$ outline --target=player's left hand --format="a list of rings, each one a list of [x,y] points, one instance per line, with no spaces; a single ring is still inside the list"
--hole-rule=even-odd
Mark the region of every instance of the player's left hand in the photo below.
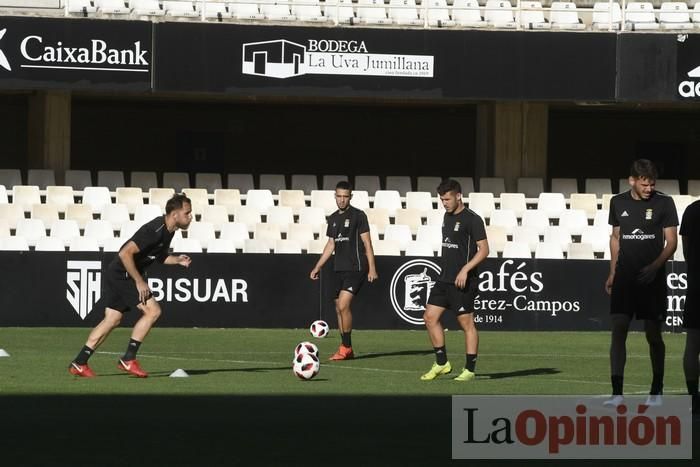
[[[190,266],[191,262],[192,261],[190,257],[186,255],[179,255],[177,259],[177,264],[187,268]]]
[[[458,289],[464,289],[466,285],[468,276],[468,270],[462,269],[458,274],[456,277],[455,282],[454,281],[455,285]]]
[[[647,265],[641,270],[637,278],[638,282],[642,284],[650,284],[656,278],[657,269],[650,265]]]
[[[367,279],[370,283],[377,279],[378,279],[378,275],[376,271],[377,270],[370,269],[368,273]]]

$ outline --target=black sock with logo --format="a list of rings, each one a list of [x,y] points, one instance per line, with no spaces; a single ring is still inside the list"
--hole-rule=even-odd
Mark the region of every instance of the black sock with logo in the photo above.
[[[346,347],[352,347],[351,334],[351,331],[346,332],[341,334],[342,345]]]
[[[434,347],[434,350],[436,359],[436,363],[439,365],[445,365],[447,362],[446,346],[441,346],[443,347]]]
[[[84,346],[73,361],[75,363],[79,365],[83,365],[87,364],[88,360],[93,353],[94,353],[94,349],[91,348],[87,346]]]
[[[475,372],[476,361],[477,359],[477,354],[466,354],[466,363],[465,368],[471,372]]]
[[[130,339],[128,344],[127,349],[121,360],[127,361],[136,359],[136,353],[138,352],[141,342],[137,341],[133,339]]]
[[[624,377],[619,375],[612,375],[611,377],[612,389],[612,395],[622,395],[623,393],[623,381]]]

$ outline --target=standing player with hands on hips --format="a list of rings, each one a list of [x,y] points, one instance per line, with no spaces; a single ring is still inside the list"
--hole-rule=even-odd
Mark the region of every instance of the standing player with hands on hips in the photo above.
[[[337,184],[335,191],[335,198],[338,209],[328,219],[327,237],[328,241],[317,263],[309,275],[312,280],[317,280],[323,266],[335,252],[334,265],[336,286],[335,291],[335,303],[338,325],[342,341],[337,352],[331,356],[329,360],[345,360],[354,358],[351,339],[352,325],[351,302],[366,280],[371,283],[378,278],[367,217],[364,212],[350,205],[352,194],[352,188],[348,181],[342,181]]]
[[[421,380],[428,381],[451,372],[452,368],[447,358],[444,333],[440,318],[445,309],[452,309],[465,335],[466,364],[462,372],[453,380],[460,381],[469,381],[475,378],[475,368],[478,350],[478,335],[474,321],[474,301],[477,293],[478,279],[477,267],[490,253],[483,220],[479,215],[464,206],[460,184],[454,180],[445,180],[436,188],[445,211],[442,228],[442,237],[441,274],[430,294],[424,316],[425,324],[435,353],[436,361],[428,372],[421,376]]]
[[[161,314],[161,308],[148,286],[145,270],[157,260],[163,264],[189,267],[191,260],[187,255],[168,255],[170,244],[176,229],[187,229],[192,220],[191,200],[182,194],[175,194],[166,204],[166,214],[155,218],[142,226],[120,249],[118,254],[108,266],[105,276],[105,286],[103,298],[106,306],[104,318],[91,332],[85,345],[68,367],[69,373],[81,377],[92,377],[96,375],[88,365],[89,358],[119,324],[124,313],[136,308],[141,311],[142,315],[134,326],[126,352],[118,363],[118,368],[135,376],[144,378],[149,375],[141,368],[136,358],[136,354],[141,344]]]

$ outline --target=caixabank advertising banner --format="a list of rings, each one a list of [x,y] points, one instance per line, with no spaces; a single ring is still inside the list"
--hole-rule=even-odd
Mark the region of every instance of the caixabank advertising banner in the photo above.
[[[0,20],[0,88],[23,89],[58,89],[150,91],[153,58],[152,43],[152,22],[22,17],[2,16]]]
[[[274,96],[367,97],[426,99],[470,98],[491,99],[584,99],[613,100],[615,96],[616,34],[588,34],[566,33],[425,30],[366,28],[317,28],[241,25],[220,25],[173,23],[156,23],[155,30],[156,67],[154,91],[224,93],[232,95]]]
[[[158,325],[176,327],[224,327],[305,328],[319,317],[335,327],[336,275],[328,263],[318,281],[312,281],[309,276],[317,255],[192,254],[193,264],[187,269],[175,266],[154,265],[148,272],[148,285],[164,310]],[[604,288],[609,266],[608,261],[509,259],[489,259],[480,267],[474,308],[477,327],[487,330],[609,330],[609,298]],[[104,269],[114,255],[96,253],[0,252],[3,267],[0,283],[0,326],[94,326],[103,318]],[[440,274],[439,258],[389,257],[377,257],[379,280],[363,284],[353,301],[354,326],[358,329],[424,329],[423,314],[430,292]],[[666,272],[667,294],[665,331],[680,331],[687,283],[684,263],[668,262]],[[457,329],[454,313],[447,311],[443,316],[443,324],[450,329]],[[124,324],[135,322],[138,312],[125,313]]]

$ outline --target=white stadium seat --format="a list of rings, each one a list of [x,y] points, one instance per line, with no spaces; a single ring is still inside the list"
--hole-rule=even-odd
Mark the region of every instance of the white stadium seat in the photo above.
[[[236,208],[234,212],[234,222],[240,223],[248,225],[250,231],[252,232],[252,230],[256,224],[261,222],[261,215],[256,208],[251,207],[247,206],[241,206]]]
[[[489,226],[495,226],[502,227],[508,236],[510,235],[515,227],[519,225],[514,211],[507,209],[500,209],[492,211],[489,221]]]
[[[525,194],[521,193],[501,193],[500,198],[500,209],[505,209],[513,211],[515,213],[516,217],[521,218],[527,209]]]
[[[263,0],[259,3],[260,7],[260,11],[266,19],[278,21],[293,21],[297,18],[290,13],[290,4],[283,0],[279,2],[267,0]]]
[[[133,9],[133,14],[140,16],[165,16],[165,11],[161,7],[158,0],[130,0],[130,5]]]
[[[174,253],[202,253],[202,246],[199,240],[190,238],[174,237],[171,243],[171,247]]]
[[[550,226],[545,229],[544,236],[544,243],[558,244],[562,250],[572,241],[571,235],[567,229],[563,227],[559,226]]]
[[[586,260],[595,259],[594,251],[591,244],[587,243],[570,243],[567,248],[567,259],[575,260]]]
[[[504,228],[500,226],[489,225],[485,227],[487,237],[490,251],[489,254],[493,257],[497,256],[497,253],[501,253],[503,250],[507,241],[507,237],[506,232]]]
[[[244,1],[240,2],[229,2],[229,8],[234,18],[239,19],[246,19],[255,20],[264,19],[264,15],[259,11],[258,4]],[[247,191],[247,189],[252,189],[252,185],[243,187],[235,184],[231,184],[231,179],[229,178],[228,188],[237,188],[243,191]]]
[[[216,238],[214,227],[212,223],[208,222],[192,222],[187,230],[187,239],[194,239],[198,240],[202,248],[208,248],[208,243]]]
[[[609,249],[610,234],[607,228],[598,226],[589,226],[583,229],[581,240],[582,243],[587,243],[591,245],[594,252],[604,252],[608,247]]]
[[[15,234],[18,237],[23,237],[29,246],[34,246],[40,238],[46,237],[46,228],[44,222],[38,219],[22,219],[18,221]]]
[[[520,22],[522,27],[526,29],[550,29],[551,25],[545,18],[541,2],[537,1],[521,1]],[[522,191],[519,188],[518,191]]]
[[[375,194],[374,199],[374,203],[373,208],[387,209],[391,217],[395,216],[396,210],[401,209],[402,205],[399,192],[395,190],[378,190]]]
[[[236,246],[234,241],[230,239],[224,239],[220,238],[218,239],[214,239],[209,242],[207,248],[207,253],[236,253]]]
[[[163,214],[165,213],[165,208],[167,201],[171,199],[175,194],[175,190],[172,188],[150,188],[148,192],[148,196],[149,204],[154,204],[160,206]]]
[[[650,2],[628,2],[626,5],[626,21],[628,26],[633,30],[655,30],[660,28],[655,16],[653,4]]]
[[[321,10],[320,2],[317,0],[293,0],[291,11],[299,21],[318,22],[323,22],[328,20],[329,18],[324,17]]]
[[[315,233],[319,233],[323,236],[325,236],[325,230],[321,230],[326,223],[326,216],[324,210],[318,207],[303,207],[300,211],[298,222],[301,224],[305,224],[310,225]]]
[[[532,257],[530,249],[527,243],[511,241],[507,241],[505,245],[503,251],[503,258],[530,258]]]
[[[278,192],[286,189],[286,180],[285,175],[281,174],[261,174],[259,177],[259,189],[265,189],[269,190],[274,193]]]
[[[227,175],[227,189],[235,189],[243,193],[247,192],[249,190],[255,189],[254,180],[252,174],[237,174],[231,173]],[[233,8],[236,3],[229,2],[229,8]],[[254,5],[256,13],[257,11],[257,5]]]
[[[401,25],[422,25],[423,21],[419,19],[415,0],[390,0],[389,7],[389,18],[395,23]]]
[[[358,18],[361,23],[372,24],[389,24],[392,22],[387,18],[387,14],[383,0],[358,0],[357,15]]]
[[[595,194],[591,193],[572,193],[570,199],[570,209],[579,209],[584,211],[588,219],[593,219],[597,210],[597,199]]]
[[[500,196],[500,194],[506,191],[505,186],[505,182],[504,178],[500,177],[481,177],[479,180],[479,192],[486,193],[492,193],[496,197]],[[464,193],[464,187],[463,190]]]
[[[400,224],[407,225],[410,229],[411,233],[415,235],[417,233],[417,229],[422,225],[422,221],[421,212],[415,209],[408,209],[403,209],[397,210],[395,218],[395,224]]]
[[[441,225],[423,225],[418,228],[416,240],[420,242],[424,242],[430,244],[434,251],[441,251],[442,239]]]
[[[662,2],[659,13],[659,21],[662,29],[678,30],[679,29],[693,29],[693,23],[691,22],[690,13],[687,4],[683,2]]]
[[[433,198],[430,192],[422,191],[416,192],[407,192],[405,197],[406,199],[406,209],[414,209],[420,212],[423,216],[427,216],[428,213],[433,210]]]
[[[209,222],[213,224],[215,230],[221,230],[221,226],[229,221],[229,215],[226,206],[216,205],[207,205],[203,210],[201,214],[201,222]]]
[[[95,5],[101,13],[105,14],[116,15],[127,15],[131,12],[131,8],[127,7],[124,0],[95,0]]]
[[[50,225],[54,221],[59,219],[59,215],[58,210],[55,205],[49,204],[34,204],[31,209],[31,219],[37,219],[43,221],[45,225]]]
[[[249,233],[249,229],[246,224],[238,222],[230,222],[222,226],[219,239],[232,240],[236,248],[243,249],[246,240],[250,239]]]
[[[488,25],[482,18],[479,4],[477,0],[454,0],[452,11],[452,18],[458,26],[474,27],[484,27]]]
[[[93,238],[89,237],[72,237],[68,242],[68,250],[74,252],[94,252],[101,251],[97,240]]]
[[[205,208],[209,205],[208,197],[208,193],[206,189],[202,188],[184,188],[183,193],[190,199],[193,215],[200,215]]]
[[[380,256],[400,256],[401,248],[398,242],[391,240],[380,240],[373,243],[373,248],[375,255]]]
[[[294,214],[298,215],[301,209],[306,206],[304,195],[304,192],[301,190],[280,190],[278,193],[278,206],[286,206],[292,208]]]
[[[388,210],[383,208],[373,208],[367,210],[366,213],[368,220],[369,224],[375,227],[378,233],[383,233],[386,227],[386,226],[390,225],[390,218]]]
[[[98,213],[107,205],[112,203],[110,193],[108,188],[103,186],[99,186],[95,187],[84,187],[82,199],[82,204],[90,207],[93,213]]]
[[[66,206],[65,219],[76,221],[80,229],[84,229],[87,222],[93,219],[93,214],[91,206],[80,204],[75,204]]]
[[[573,235],[581,235],[583,230],[588,224],[588,218],[585,212],[579,209],[569,209],[561,212],[559,219],[559,225],[565,228]]]
[[[7,204],[8,202],[7,190],[6,189],[4,185],[0,185],[0,204]]]
[[[121,204],[112,204],[105,206],[101,213],[100,219],[108,221],[111,223],[113,228],[118,231],[121,230],[123,224],[130,221],[130,217],[126,206]]]
[[[548,214],[542,211],[538,210],[527,210],[523,215],[521,223],[522,226],[527,226],[531,227],[535,229],[539,235],[543,235],[545,228],[549,226],[549,219]]]
[[[656,191],[658,191],[668,195],[680,195],[679,181],[676,179],[657,179],[655,187]]]
[[[65,212],[67,206],[75,203],[73,186],[47,186],[46,191],[46,203],[55,205],[59,212]]]
[[[600,197],[604,194],[614,193],[613,192],[611,184],[610,179],[606,178],[586,178],[585,183],[585,193],[590,193],[594,194],[598,197]]]
[[[335,190],[338,183],[342,181],[348,182],[349,179],[347,175],[339,175],[323,175],[322,180],[322,186],[323,190]]]
[[[489,218],[495,209],[495,203],[494,194],[489,192],[472,192],[468,194],[468,206],[470,210],[477,211],[483,218]]]
[[[354,188],[357,190],[364,190],[370,193],[374,193],[381,189],[380,179],[379,176],[373,175],[356,175],[354,181],[355,179],[355,184]]]
[[[508,1],[498,0],[487,0],[484,10],[484,20],[490,25],[499,28],[507,28],[511,29],[516,28],[516,26],[512,4]],[[479,189],[483,191],[483,187]]]
[[[540,241],[540,235],[537,229],[531,226],[524,225],[522,226],[518,226],[513,229],[512,237],[514,242],[525,243],[528,247],[531,252],[534,252],[536,248]]]
[[[166,16],[179,17],[197,17],[201,14],[197,11],[196,4],[190,1],[180,0],[174,1],[170,1],[166,0],[162,2],[163,8],[165,10]]]
[[[328,242],[328,238],[322,238],[310,241],[307,248],[307,254],[321,254]]]
[[[430,257],[434,256],[434,251],[431,245],[427,242],[416,241],[412,241],[407,244],[405,248],[405,252],[406,256],[425,256]]]
[[[311,190],[311,207],[318,207],[323,209],[326,215],[330,215],[337,210],[337,205],[335,201],[335,190]]]
[[[274,247],[274,254],[302,254],[302,249],[301,245],[298,241],[289,239],[284,240],[280,239],[275,242]]]
[[[67,0],[67,13],[74,15],[86,16],[89,14],[94,14],[97,10],[90,0]]]
[[[370,204],[368,192],[363,190],[353,190],[352,195],[351,205],[355,207],[364,211],[370,208]]]
[[[293,212],[292,208],[285,206],[274,206],[269,208],[267,215],[266,222],[270,224],[275,224],[279,226],[280,231],[284,233],[288,232],[290,224],[294,224],[294,219]]]
[[[612,29],[615,30],[619,29],[622,19],[622,11],[619,3],[615,2],[611,3],[608,1],[603,1],[601,2],[596,2],[593,7],[592,24],[593,29],[604,30]]]
[[[134,219],[139,226],[144,224],[150,221],[159,216],[163,216],[160,207],[156,205],[150,204],[144,204],[146,205],[139,206],[135,212]]]
[[[270,246],[268,242],[263,240],[253,239],[246,239],[243,250],[244,253],[270,253]]]
[[[51,237],[43,237],[38,239],[34,249],[36,251],[65,251],[65,244],[62,239]],[[0,244],[2,241],[0,239]]]
[[[386,226],[384,232],[384,240],[393,240],[399,245],[400,249],[404,250],[408,244],[408,243],[412,241],[412,235],[409,226],[400,224],[393,224]]]
[[[455,22],[450,17],[448,6],[446,0],[423,0],[428,2],[428,9],[426,13],[428,18],[428,25],[432,27],[440,26],[441,27],[455,26]],[[421,185],[419,176],[418,187],[419,191],[424,190]],[[435,188],[431,188],[431,193]]]
[[[326,17],[334,21],[338,21],[340,23],[349,23],[354,21],[355,17],[352,0],[326,0],[324,12]],[[368,191],[376,191],[378,188]]]
[[[550,9],[550,17],[551,27],[555,29],[580,30],[585,29],[585,25],[579,16],[575,2],[552,2]],[[552,188],[552,192],[562,191],[553,187]]]
[[[143,192],[141,188],[133,187],[118,187],[116,190],[116,203],[122,204],[126,205],[129,213],[131,214],[135,213],[137,206],[143,205]]]
[[[542,259],[564,259],[563,248],[559,243],[550,243],[545,241],[545,242],[538,244],[535,253],[535,258]]]
[[[12,204],[0,204],[0,219],[4,219],[7,223],[10,229],[16,228],[18,221],[19,221],[25,218],[23,209],[19,206]]]
[[[84,231],[84,237],[95,239],[99,246],[103,246],[110,240],[114,238],[114,231],[111,222],[104,220],[92,220],[87,222]]]
[[[566,203],[563,194],[559,193],[541,193],[538,198],[537,209],[545,213],[550,218],[558,218],[561,213],[566,209]]]
[[[75,238],[80,236],[80,233],[77,222],[70,220],[58,220],[53,223],[50,227],[50,236],[56,238],[61,239],[67,246],[71,239]]]
[[[241,206],[240,190],[236,189],[228,188],[230,189],[219,189],[214,191],[214,205],[225,206],[229,215],[233,215],[236,208]]]
[[[35,185],[22,185],[18,186],[14,186],[13,189],[12,204],[20,206],[24,212],[30,212],[33,205],[42,203],[41,202],[39,187]]]
[[[204,18],[207,19],[216,19],[221,20],[226,18],[231,18],[232,16],[231,12],[229,12],[225,3],[221,2],[210,2],[206,1],[208,2],[203,2]],[[195,186],[199,186],[197,182]],[[217,187],[221,189],[221,186]]]

